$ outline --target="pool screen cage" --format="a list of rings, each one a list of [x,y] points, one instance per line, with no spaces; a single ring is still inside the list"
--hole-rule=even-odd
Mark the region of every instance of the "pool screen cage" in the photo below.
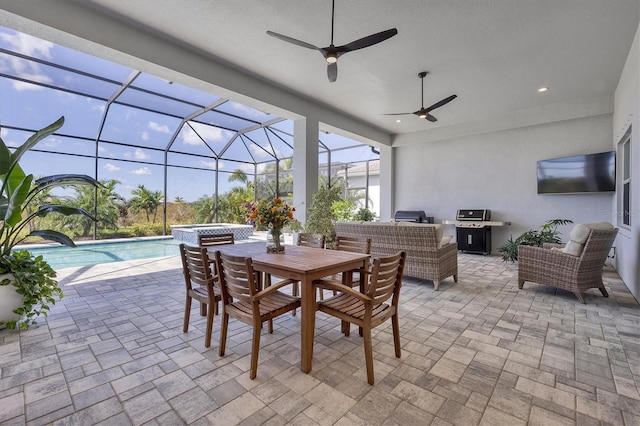
[[[115,191],[139,194],[142,188],[161,198],[163,231],[167,232],[167,203],[171,200],[193,201],[201,197],[211,197],[215,214],[214,220],[218,221],[220,196],[243,186],[253,186],[255,200],[276,194],[290,200],[293,189],[293,123],[288,119],[105,60],[5,28],[0,26],[0,126],[3,140],[13,149],[37,130],[64,116],[65,124],[59,131],[27,153],[22,160],[23,168],[37,176],[65,173],[83,173],[104,181],[116,181]],[[328,185],[333,180],[343,180],[346,197],[358,193],[366,208],[376,204],[369,190],[371,164],[379,164],[378,156],[369,147],[356,141],[326,132],[319,132],[320,185]],[[96,190],[94,204],[96,210],[98,203]],[[96,238],[97,226],[92,235]]]

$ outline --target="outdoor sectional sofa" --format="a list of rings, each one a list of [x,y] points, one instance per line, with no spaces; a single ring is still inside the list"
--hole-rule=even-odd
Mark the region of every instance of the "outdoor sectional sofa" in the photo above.
[[[337,222],[335,226],[336,234],[341,235],[371,239],[371,253],[373,257],[389,256],[401,250],[406,251],[406,263],[404,269],[404,275],[433,281],[435,291],[439,290],[439,283],[450,276],[457,282],[458,269],[457,264],[457,243],[450,241],[451,237],[443,237],[443,229],[441,224],[424,224],[408,222]]]

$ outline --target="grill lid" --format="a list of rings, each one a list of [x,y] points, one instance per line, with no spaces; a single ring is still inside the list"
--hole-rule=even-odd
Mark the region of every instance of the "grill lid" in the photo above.
[[[424,211],[396,211],[393,219],[397,222],[403,221],[407,222],[408,221],[422,223],[429,223],[429,219],[426,215]]]
[[[457,211],[456,220],[463,221],[489,221],[491,218],[491,210],[485,209],[461,209]]]

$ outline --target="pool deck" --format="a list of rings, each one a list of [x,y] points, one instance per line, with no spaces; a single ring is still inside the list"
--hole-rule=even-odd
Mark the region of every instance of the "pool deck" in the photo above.
[[[309,375],[300,371],[300,316],[284,315],[275,320],[273,334],[262,331],[257,379],[249,379],[252,327],[231,319],[225,357],[218,356],[220,316],[215,317],[211,348],[204,348],[205,322],[196,303],[192,306],[189,333],[183,333],[184,283],[179,256],[116,263],[60,270],[58,275],[66,296],[52,307],[50,315],[26,331],[0,330],[0,424],[147,425],[390,425],[490,425],[640,424],[640,307],[613,269],[605,267],[604,282],[611,297],[605,298],[597,291],[587,291],[585,306],[569,292],[529,283],[521,291],[517,287],[517,264],[502,262],[499,256],[459,255],[459,283],[447,279],[435,293],[432,283],[405,277],[400,297],[401,359],[394,356],[390,322],[375,329],[373,336],[375,386],[367,384],[362,341],[354,327],[349,338],[340,333],[341,321],[320,313],[316,317],[313,369]]]

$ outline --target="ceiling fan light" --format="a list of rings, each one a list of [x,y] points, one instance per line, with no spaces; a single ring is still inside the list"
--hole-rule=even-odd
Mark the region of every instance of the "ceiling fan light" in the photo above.
[[[420,113],[419,116],[419,118],[424,119],[428,118],[427,117],[427,113]]]
[[[337,56],[334,54],[328,54],[326,58],[327,63],[329,64],[333,64],[337,62]]]

